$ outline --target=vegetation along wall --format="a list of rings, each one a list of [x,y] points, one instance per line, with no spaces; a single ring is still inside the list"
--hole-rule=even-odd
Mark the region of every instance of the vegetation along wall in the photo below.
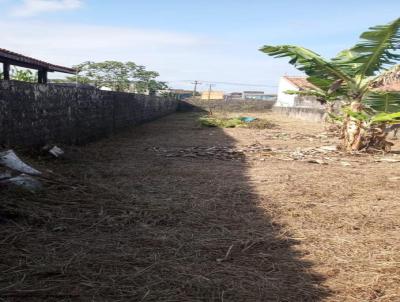
[[[248,112],[263,111],[270,110],[276,101],[247,100],[231,100],[227,101],[221,100],[212,100],[208,101],[206,100],[192,99],[188,99],[180,102],[178,110],[183,111],[215,111],[238,112]]]
[[[92,88],[78,88],[69,86],[36,84],[14,81],[0,81],[0,144],[4,146],[38,146],[51,143],[59,143],[76,144],[85,143],[109,135],[118,130],[158,118],[176,111],[178,103],[175,99],[141,95],[119,92],[103,91]]]

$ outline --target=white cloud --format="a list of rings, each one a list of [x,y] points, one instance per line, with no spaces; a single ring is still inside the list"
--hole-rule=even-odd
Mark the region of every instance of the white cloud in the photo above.
[[[7,31],[2,32],[2,47],[8,47],[20,49],[33,54],[53,57],[65,62],[73,63],[77,60],[95,60],[104,59],[112,57],[124,57],[122,58],[134,57],[138,54],[145,54],[150,56],[155,53],[159,53],[160,55],[172,53],[207,43],[199,37],[187,34],[164,31],[124,27],[102,26],[75,24],[32,22],[24,22],[0,21],[0,26],[7,26]]]
[[[11,14],[12,16],[19,17],[28,17],[37,15],[43,13],[54,12],[58,11],[73,10],[80,8],[83,4],[82,0],[23,0],[22,4],[13,8]]]
[[[26,20],[12,21],[0,21],[0,26],[8,30],[2,32],[2,38],[1,47],[59,65],[71,66],[86,61],[101,61],[106,60],[133,61],[138,64],[145,65],[148,69],[159,71],[162,80],[171,81],[171,85],[180,88],[190,88],[190,81],[182,80],[212,80],[222,82],[248,83],[255,84],[276,85],[280,75],[295,72],[285,61],[281,61],[270,58],[257,51],[258,43],[242,46],[237,44],[236,40],[228,41],[207,36],[196,35],[167,31],[143,29],[126,27],[100,26],[77,24],[34,22]],[[243,90],[247,87],[239,87],[218,85],[213,89],[234,90]],[[275,92],[275,88],[266,88],[265,91]],[[208,89],[205,85],[198,88]]]

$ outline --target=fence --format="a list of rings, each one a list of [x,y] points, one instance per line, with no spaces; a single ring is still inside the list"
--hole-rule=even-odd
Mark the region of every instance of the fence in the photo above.
[[[83,143],[107,136],[118,130],[158,118],[176,111],[179,102],[173,99],[119,92],[104,91],[91,88],[78,88],[53,84],[49,85],[28,83],[15,81],[0,81],[0,144],[8,146],[20,145],[25,146],[41,145],[49,143],[61,143],[78,144]]]

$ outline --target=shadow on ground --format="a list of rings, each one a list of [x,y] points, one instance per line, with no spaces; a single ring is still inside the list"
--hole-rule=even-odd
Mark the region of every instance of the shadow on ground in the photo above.
[[[253,192],[248,176],[246,164],[243,160],[222,160],[198,157],[170,158],[152,151],[154,147],[180,149],[195,146],[235,145],[235,141],[220,129],[198,127],[195,113],[180,113],[133,129],[122,134],[79,148],[70,148],[68,159],[56,162],[36,161],[36,167],[52,169],[57,175],[45,191],[34,196],[22,192],[8,191],[0,196],[0,214],[2,218],[0,244],[0,298],[6,301],[243,301],[321,301],[330,294],[321,284],[324,278],[312,272],[312,263],[302,260],[302,254],[296,250],[297,243],[259,205],[259,196]]]

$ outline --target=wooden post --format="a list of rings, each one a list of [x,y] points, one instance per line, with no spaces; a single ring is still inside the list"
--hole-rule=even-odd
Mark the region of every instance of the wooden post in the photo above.
[[[47,70],[44,70],[43,73],[43,84],[47,84],[48,80],[48,74]]]
[[[48,79],[47,78],[47,70],[43,69],[39,69],[41,70],[38,70],[38,83],[45,84],[46,84]]]
[[[42,72],[39,68],[38,73],[38,83],[42,83]]]
[[[10,80],[10,64],[8,63],[3,63],[3,79],[6,80]]]

